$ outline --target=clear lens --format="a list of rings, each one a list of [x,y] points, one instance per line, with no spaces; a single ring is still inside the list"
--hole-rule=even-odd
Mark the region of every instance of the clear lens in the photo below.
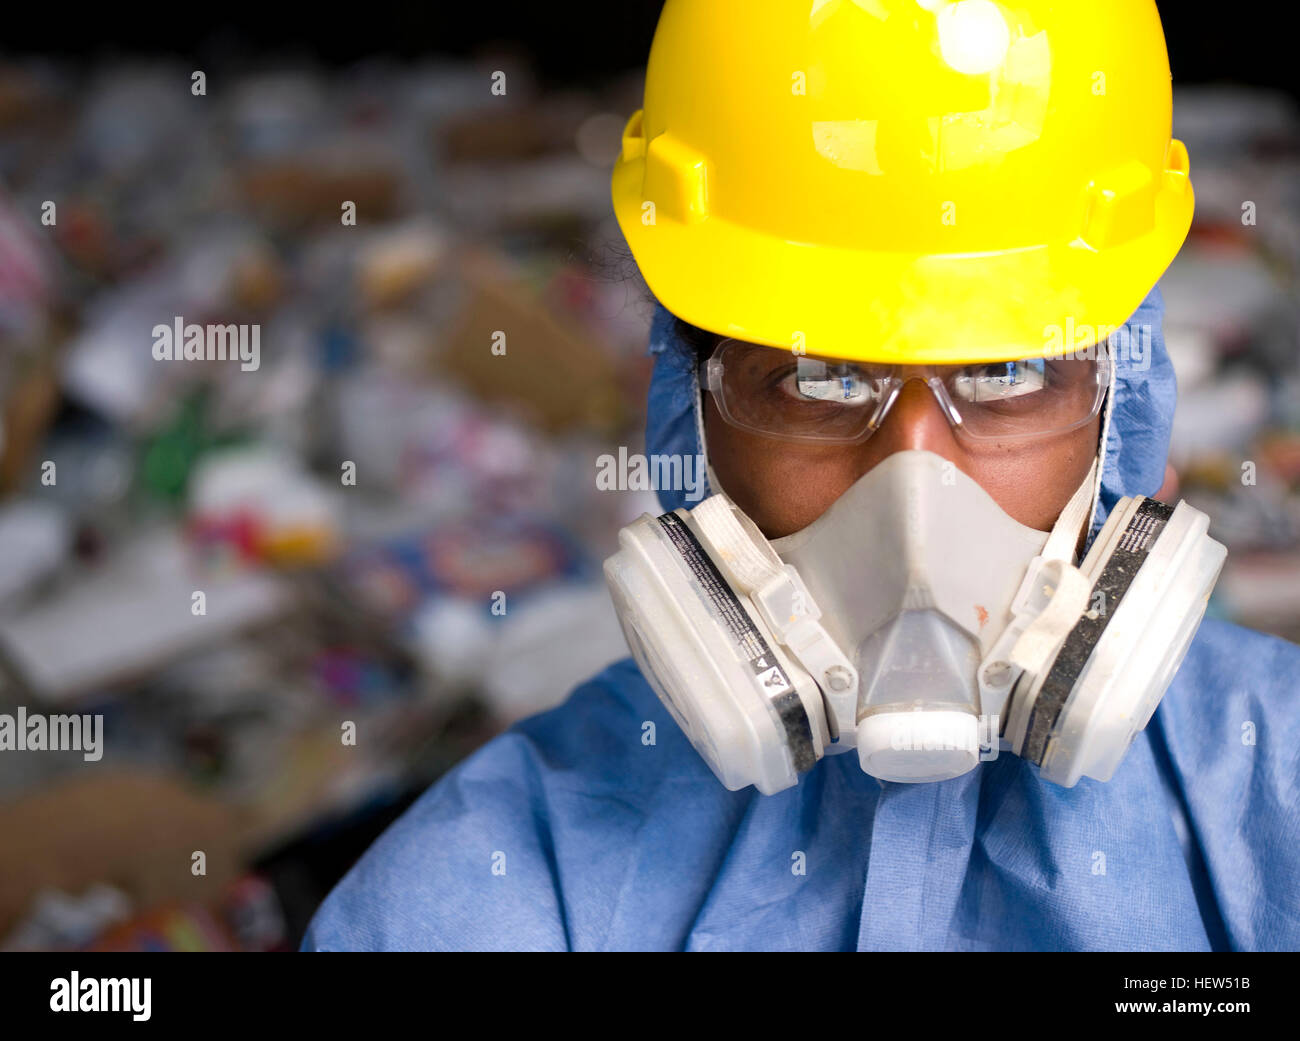
[[[1046,364],[1043,359],[1025,359],[1023,360],[966,367],[953,376],[950,386],[955,399],[975,403],[982,403],[1035,393],[1045,389],[1047,381],[1045,372]]]
[[[862,407],[875,402],[878,397],[869,381],[861,376],[852,365],[823,361],[815,359],[799,358],[791,375],[782,381],[781,388],[797,401],[820,401],[833,402],[848,407]]]
[[[802,357],[791,352],[732,339],[721,342],[709,364],[709,382],[725,420],[739,427],[784,440],[849,443],[865,439],[884,420],[884,414],[907,378],[921,378],[929,384],[957,430],[970,438],[1005,440],[1064,432],[1088,422],[1099,410],[1109,378],[1104,352],[1098,359],[1027,359],[965,366],[890,366]]]
[[[732,425],[774,437],[791,440],[851,442],[866,434],[877,405],[888,386],[887,369],[873,373],[866,366],[801,357],[791,352],[729,339],[720,344],[711,362],[711,381],[721,413]]]
[[[1105,391],[1106,375],[1097,359],[1045,359],[1041,357],[954,369],[943,383],[961,420],[961,428],[970,438],[1003,440],[1064,432],[1085,423],[1096,414]]]

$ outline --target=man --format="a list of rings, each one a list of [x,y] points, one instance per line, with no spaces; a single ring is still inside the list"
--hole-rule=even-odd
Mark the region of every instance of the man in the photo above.
[[[1012,597],[1045,560],[1057,568],[1047,595],[1082,593],[1054,638],[1015,643],[1009,659],[1045,705],[1048,680],[1077,632],[1105,629],[1088,599],[1105,575],[1080,583],[1089,550],[1112,552],[1106,522],[1162,486],[1175,392],[1154,284],[1185,238],[1192,208],[1186,151],[1169,137],[1169,70],[1154,4],[1109,0],[1084,6],[900,0],[668,0],[650,57],[645,109],[630,120],[614,181],[615,212],[659,305],[650,337],[656,364],[648,409],[647,454],[708,457],[717,504],[643,526],[645,559],[625,554],[606,568],[641,667],[625,659],[577,689],[562,707],[520,723],[440,780],[361,859],[317,913],[303,949],[1280,949],[1300,946],[1300,695],[1300,647],[1211,619],[1201,624],[1154,715],[1131,707],[1097,753],[1081,692],[1101,644],[1074,663],[1068,695],[1037,738],[1024,684],[999,703],[1014,719],[996,756],[905,748],[868,722],[905,716],[975,725],[993,697],[983,667],[1002,633],[1054,615]],[[739,659],[707,643],[701,584],[652,566],[670,528],[677,548],[699,545],[754,640],[781,666],[777,717],[731,676]],[[759,610],[738,561],[779,583],[792,566],[821,607],[788,614],[802,636],[782,635],[787,616]],[[1190,534],[1188,557],[1204,570],[1181,620],[1193,627],[1220,558]],[[942,596],[957,572],[981,599],[953,609]],[[1173,668],[1179,643],[1168,631],[1146,649]],[[1120,699],[1144,684],[1123,675],[1105,689]],[[1124,625],[1162,618],[1168,604],[1156,601]],[[660,494],[667,510],[691,505],[672,491]],[[1148,679],[1148,710],[1164,684]]]

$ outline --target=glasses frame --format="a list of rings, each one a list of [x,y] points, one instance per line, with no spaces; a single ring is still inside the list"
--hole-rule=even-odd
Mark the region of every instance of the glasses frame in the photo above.
[[[885,394],[870,416],[863,432],[853,437],[784,433],[765,429],[735,418],[728,405],[722,382],[724,365],[721,356],[730,343],[759,348],[767,346],[735,338],[725,338],[718,343],[710,357],[700,362],[699,375],[700,386],[712,394],[721,416],[730,426],[761,436],[789,443],[854,445],[864,443],[881,427],[905,384],[915,379],[926,384],[934,395],[942,412],[957,435],[982,444],[1052,438],[1075,430],[1092,421],[1100,412],[1110,386],[1112,364],[1107,348],[1096,348],[1096,387],[1091,408],[1087,415],[1070,425],[1046,431],[1033,431],[1017,434],[979,434],[972,432],[964,422],[948,390],[945,377],[922,374],[935,366],[895,364],[888,366]],[[841,364],[858,364],[850,360],[811,356],[818,359]],[[769,348],[775,352],[804,357],[781,348]],[[1046,361],[1057,360],[1046,356],[1024,356],[1023,361],[1041,357]],[[976,362],[954,368],[965,368],[981,364]]]

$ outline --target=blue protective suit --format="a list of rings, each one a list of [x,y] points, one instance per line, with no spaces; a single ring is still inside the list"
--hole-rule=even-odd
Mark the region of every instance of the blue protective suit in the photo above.
[[[773,796],[724,790],[627,658],[575,690],[564,705],[515,725],[434,784],[362,857],[318,910],[303,949],[1183,949],[1300,949],[1300,647],[1207,617],[1158,710],[1108,784],[1085,778],[1069,790],[1041,780],[1036,767],[1007,753],[945,783],[883,783],[862,772],[854,755],[826,757],[795,787]],[[1129,322],[1155,328],[1149,368],[1122,359],[1110,409],[1099,516],[1093,534],[1122,494],[1153,494],[1162,482],[1176,390],[1160,330],[1163,302],[1155,289]],[[690,350],[673,339],[671,316],[660,307],[650,336],[657,363],[650,393],[647,453],[695,453],[699,447],[698,394]],[[644,721],[655,723],[656,743],[643,743]],[[666,509],[684,504],[661,493]]]

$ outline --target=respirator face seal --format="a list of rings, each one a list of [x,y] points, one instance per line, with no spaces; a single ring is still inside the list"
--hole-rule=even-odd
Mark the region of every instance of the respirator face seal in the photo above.
[[[605,564],[606,578],[632,654],[659,698],[722,783],[733,791],[751,784],[767,795],[790,787],[825,755],[856,750],[863,770],[884,780],[923,782],[957,776],[1005,750],[1036,764],[1046,779],[1070,787],[1084,775],[1108,781],[1168,687],[1197,629],[1227,551],[1207,534],[1207,516],[1183,502],[1174,507],[1143,497],[1121,499],[1080,566],[1073,564],[1075,541],[1091,506],[1097,464],[1049,534],[1024,527],[1003,513],[979,485],[932,452],[896,452],[855,483],[814,525],[773,543],[723,494],[712,495],[693,510],[643,516],[620,532],[620,549]]]

